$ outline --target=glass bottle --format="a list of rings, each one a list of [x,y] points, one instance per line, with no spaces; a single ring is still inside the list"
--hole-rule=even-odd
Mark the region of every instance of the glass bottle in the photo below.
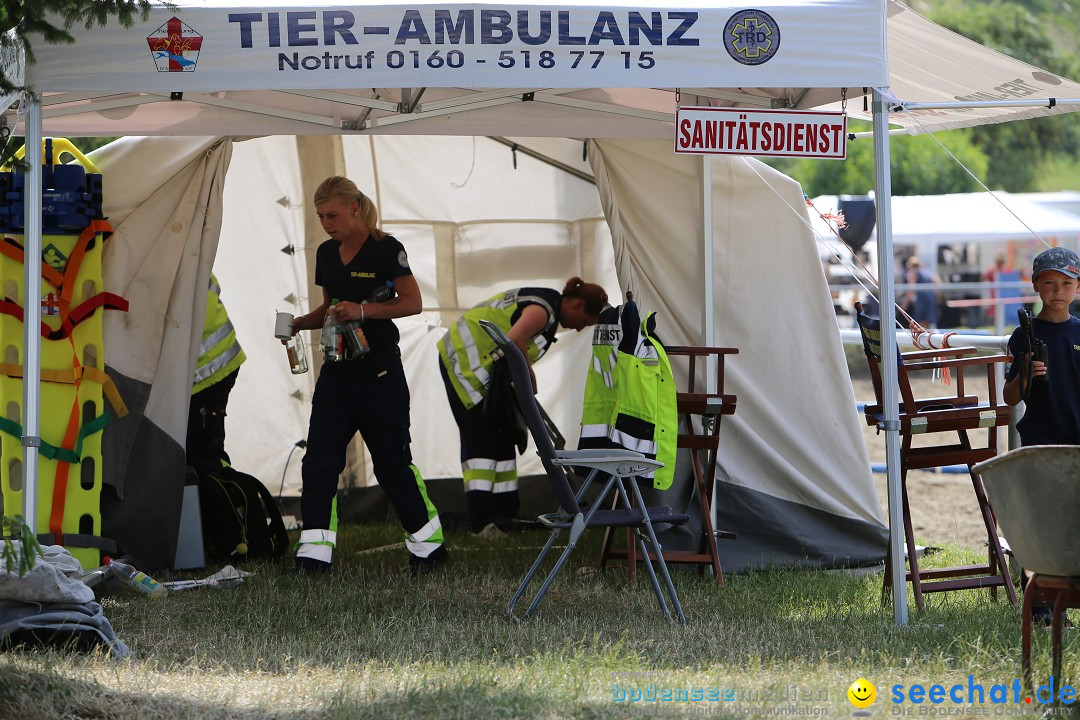
[[[301,335],[298,334],[291,337],[287,340],[285,345],[290,366],[290,369],[293,374],[301,374],[307,372],[308,367],[305,344]]]
[[[370,353],[370,345],[361,327],[362,320],[350,320],[341,324],[348,350],[348,357],[353,358],[362,357]],[[385,284],[375,289],[367,300],[364,300],[361,304],[386,301],[393,295],[393,282],[388,280]]]

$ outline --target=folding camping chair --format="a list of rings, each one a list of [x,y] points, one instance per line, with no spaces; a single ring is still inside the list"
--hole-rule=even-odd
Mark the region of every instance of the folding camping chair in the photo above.
[[[993,597],[998,586],[1004,586],[1011,604],[1018,602],[999,539],[995,520],[981,479],[971,466],[997,455],[997,428],[1010,423],[1010,407],[998,402],[994,365],[1008,359],[1007,355],[975,356],[975,347],[951,348],[903,353],[892,343],[897,355],[897,370],[900,400],[901,478],[903,519],[909,570],[905,577],[911,582],[918,610],[924,609],[924,593],[988,587]],[[987,534],[988,558],[987,564],[928,569],[919,568],[910,513],[906,480],[908,470],[940,467],[961,463],[967,466]],[[879,320],[864,314],[860,303],[856,303],[856,312],[877,403],[865,406],[866,424],[880,427],[884,421],[881,371],[882,333]],[[946,369],[953,374],[955,396],[919,399],[914,397],[909,378],[911,373]],[[970,368],[986,368],[988,403],[982,404],[976,394],[966,394],[964,370]],[[973,447],[967,431],[987,429],[986,447]],[[883,595],[890,589],[891,576],[887,559]],[[957,442],[949,444],[937,434],[955,432]],[[917,435],[932,436],[914,446],[913,439]]]
[[[659,462],[634,451],[616,449],[556,451],[542,419],[532,389],[527,363],[519,348],[493,323],[481,320],[481,325],[497,344],[509,362],[517,399],[554,493],[560,504],[560,511],[539,516],[539,521],[553,532],[519,586],[509,605],[509,613],[513,612],[549,552],[564,530],[570,530],[567,545],[524,614],[527,618],[536,608],[565,564],[583,532],[588,528],[624,527],[634,529],[637,543],[659,604],[666,618],[672,618],[651,559],[656,558],[668,595],[680,622],[686,621],[654,530],[655,524],[678,525],[688,522],[688,515],[674,513],[670,507],[646,507],[635,477],[664,466]],[[602,489],[588,510],[583,510],[579,503],[586,490],[601,471],[607,477]],[[564,471],[564,466],[590,468],[589,475],[576,496]],[[602,509],[614,488],[618,491],[623,507],[615,509]],[[631,478],[632,504],[626,489],[625,478]],[[645,542],[655,551],[651,557]]]

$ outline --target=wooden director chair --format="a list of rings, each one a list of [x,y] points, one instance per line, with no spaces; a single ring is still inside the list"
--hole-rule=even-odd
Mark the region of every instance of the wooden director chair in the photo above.
[[[718,586],[723,586],[724,582],[717,546],[717,539],[736,539],[735,532],[714,529],[712,509],[720,425],[723,415],[732,415],[736,412],[737,396],[724,393],[725,356],[739,353],[737,348],[714,347],[672,346],[664,350],[673,363],[676,357],[688,357],[689,384],[686,392],[676,392],[677,409],[683,425],[677,441],[677,448],[690,450],[696,493],[702,516],[702,526],[697,551],[663,550],[663,556],[667,563],[698,565],[699,574],[703,575],[706,567],[711,567]],[[613,548],[614,533],[610,529],[605,537],[600,560],[602,570],[610,559],[627,559],[631,583],[636,581],[636,569],[639,558],[636,545],[628,534],[626,548]],[[716,391],[711,393],[699,392],[695,384],[699,359],[703,365],[710,355],[716,358]]]
[[[997,428],[1010,423],[1010,407],[998,401],[994,369],[996,364],[1008,360],[1008,355],[975,356],[975,347],[955,348],[900,353],[895,343],[891,343],[897,354],[899,401],[902,507],[908,567],[906,579],[911,583],[918,609],[924,610],[924,593],[967,589],[988,588],[995,598],[997,586],[1005,587],[1010,603],[1016,605],[1017,597],[999,539],[996,523],[980,476],[972,470],[972,466],[997,455]],[[956,464],[966,464],[987,533],[988,559],[986,564],[928,569],[919,569],[905,477],[909,470],[940,467]],[[856,303],[856,314],[870,371],[876,402],[864,409],[867,425],[880,427],[884,420],[881,369],[882,335],[879,319],[865,316],[860,303]],[[908,378],[914,372],[930,372],[949,368],[956,394],[945,397],[915,398]],[[966,368],[985,368],[989,403],[981,403],[977,395],[967,393],[964,372]],[[973,447],[967,432],[986,429],[987,438],[985,447]],[[887,557],[882,598],[891,590],[890,561]],[[926,437],[917,445],[912,442],[915,436]],[[956,442],[949,442],[954,432]]]

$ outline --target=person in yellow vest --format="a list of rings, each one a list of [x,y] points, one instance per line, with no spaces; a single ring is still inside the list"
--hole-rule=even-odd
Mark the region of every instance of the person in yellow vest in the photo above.
[[[520,349],[528,361],[535,394],[537,381],[531,367],[552,345],[559,326],[579,331],[596,323],[600,313],[607,304],[607,296],[601,286],[572,277],[561,292],[551,288],[523,287],[499,293],[466,311],[439,343],[440,367],[448,398],[460,435],[460,453],[465,491],[467,523],[474,533],[497,534],[511,524],[520,507],[516,465],[517,450],[514,440],[506,434],[506,418],[498,412],[485,412],[484,399],[492,387],[493,369],[497,360],[495,343],[479,325],[480,319],[494,322]]]
[[[200,347],[194,375],[189,411],[186,445],[187,463],[203,474],[214,474],[224,465],[231,464],[224,446],[226,406],[240,367],[246,357],[236,337],[236,333],[220,297],[220,286],[216,278],[211,275]]]

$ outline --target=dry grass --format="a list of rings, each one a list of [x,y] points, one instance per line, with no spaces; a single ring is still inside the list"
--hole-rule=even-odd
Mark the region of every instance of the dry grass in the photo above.
[[[597,718],[707,714],[738,718],[793,704],[775,699],[791,687],[816,699],[794,704],[848,715],[847,686],[863,676],[879,687],[878,716],[894,712],[887,689],[894,684],[966,683],[969,673],[980,683],[1012,682],[1019,674],[1019,611],[978,591],[932,596],[929,609],[903,628],[893,626],[890,608],[880,604],[880,576],[793,570],[732,575],[724,588],[688,572],[675,577],[689,622],[685,627],[664,621],[647,586],[629,588],[622,568],[596,575],[578,572],[596,560],[598,534],[580,549],[532,620],[507,617],[506,602],[545,536],[536,530],[523,531],[499,543],[451,535],[454,559],[442,574],[413,580],[403,571],[404,549],[360,553],[362,549],[396,544],[399,530],[382,525],[344,527],[338,571],[330,578],[297,577],[274,565],[264,565],[239,589],[186,591],[156,602],[123,592],[104,599],[104,611],[133,652],[127,660],[53,650],[10,650],[0,655],[0,718],[386,718]],[[616,700],[620,691],[648,689],[654,682],[658,688],[731,690],[733,700],[651,703]],[[1036,650],[1038,677],[1049,675],[1048,640],[1040,636]],[[953,549],[930,560],[945,564],[971,553]],[[1067,671],[1079,670],[1066,646]]]

